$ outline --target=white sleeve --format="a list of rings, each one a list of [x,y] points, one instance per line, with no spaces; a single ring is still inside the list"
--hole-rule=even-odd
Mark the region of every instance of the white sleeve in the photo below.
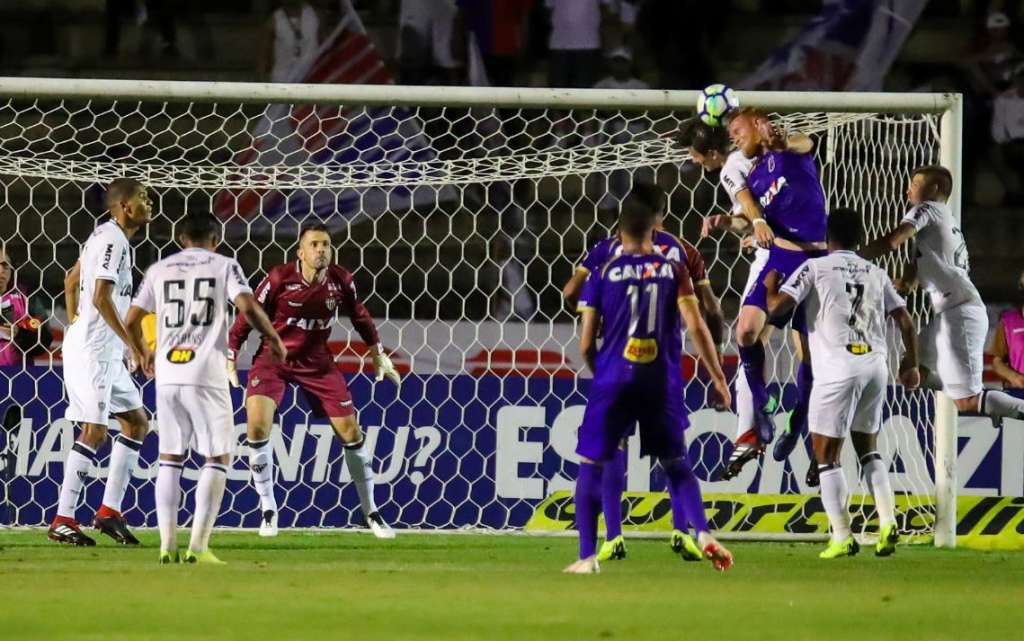
[[[233,303],[238,296],[242,294],[251,294],[252,290],[245,275],[237,261],[233,259],[228,259],[226,269],[226,289],[229,301]]]
[[[150,313],[155,312],[156,304],[156,300],[153,281],[155,280],[153,269],[151,268],[146,271],[144,278],[137,291],[131,305],[142,309]]]
[[[117,283],[119,268],[129,249],[127,240],[122,234],[107,233],[95,238],[101,245],[96,273],[96,279],[108,280]]]
[[[791,275],[781,287],[779,291],[788,295],[794,299],[797,304],[803,302],[814,288],[816,273],[814,266],[813,260],[809,260],[802,265],[798,270]]]
[[[884,274],[882,277],[883,283],[883,296],[885,309],[885,313],[889,314],[898,309],[906,307],[906,300],[898,293],[888,275]]]
[[[926,203],[922,203],[915,206],[908,211],[900,222],[900,225],[910,223],[919,232],[933,222],[936,213],[935,209]]]
[[[736,195],[741,191],[747,188],[747,182],[746,175],[741,171],[742,167],[740,162],[731,162],[732,155],[730,154],[723,167],[720,174],[720,183],[726,190],[731,199],[735,199]]]

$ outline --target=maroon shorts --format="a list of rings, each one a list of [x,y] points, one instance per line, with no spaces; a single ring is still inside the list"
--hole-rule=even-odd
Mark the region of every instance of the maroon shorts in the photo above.
[[[355,414],[353,403],[344,378],[339,370],[332,364],[328,367],[305,367],[293,365],[267,364],[257,361],[249,371],[246,393],[246,397],[257,395],[269,397],[280,407],[287,383],[293,383],[299,387],[315,415],[320,417],[341,418]]]

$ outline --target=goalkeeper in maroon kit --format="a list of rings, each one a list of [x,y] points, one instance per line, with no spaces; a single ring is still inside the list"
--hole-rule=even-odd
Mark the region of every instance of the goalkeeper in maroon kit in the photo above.
[[[358,492],[363,513],[370,528],[378,538],[394,538],[393,531],[378,513],[374,498],[374,480],[370,453],[363,448],[364,439],[345,380],[336,366],[328,345],[332,321],[339,312],[347,315],[372,354],[377,382],[386,377],[398,385],[399,376],[390,359],[382,350],[374,322],[365,306],[357,297],[351,272],[332,262],[332,241],[326,226],[318,224],[302,228],[299,238],[298,260],[273,267],[256,289],[256,296],[288,350],[288,358],[284,363],[274,362],[263,339],[254,356],[246,391],[247,433],[252,479],[261,501],[260,536],[276,536],[278,509],[273,490],[273,453],[270,434],[275,412],[282,401],[287,383],[295,383],[303,393],[315,414],[328,418],[344,449],[344,457]],[[240,314],[229,333],[229,376],[234,385],[238,385],[235,358],[252,328]]]

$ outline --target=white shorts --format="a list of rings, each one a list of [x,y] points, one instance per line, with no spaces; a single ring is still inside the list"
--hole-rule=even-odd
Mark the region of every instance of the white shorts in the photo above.
[[[850,431],[874,434],[880,429],[889,373],[884,359],[878,358],[875,364],[852,378],[839,381],[814,382],[809,402],[808,419],[810,432],[833,438],[845,438]]]
[[[759,248],[755,250],[754,258],[751,263],[747,281],[740,297],[741,302],[745,299],[758,282],[764,275],[761,273],[768,260],[770,253],[768,249]]]
[[[454,22],[457,12],[457,8],[453,0],[405,0],[401,3],[399,21],[400,28],[410,28],[422,39],[420,45],[429,49],[433,59],[433,64],[446,69],[456,68],[457,64],[452,54],[452,37]]]
[[[205,458],[234,453],[234,413],[228,388],[185,385],[157,385],[156,400],[159,447],[160,454],[186,455],[191,448]]]
[[[65,360],[63,371],[66,395],[68,399],[68,406],[65,412],[65,418],[69,421],[107,426],[111,416],[138,409],[143,407],[141,395],[123,360],[96,361],[87,359],[76,363]]]
[[[920,339],[921,363],[936,373],[941,380],[945,393],[954,400],[967,398],[980,393],[983,388],[984,352],[988,326],[988,317],[985,307],[978,303],[966,303],[934,315],[922,331]]]

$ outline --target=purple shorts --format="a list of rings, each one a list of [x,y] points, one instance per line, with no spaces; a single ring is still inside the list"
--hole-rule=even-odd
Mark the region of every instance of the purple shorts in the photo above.
[[[763,281],[766,275],[773,270],[779,273],[779,286],[808,259],[823,256],[827,254],[825,250],[802,251],[789,250],[774,246],[769,251],[769,256],[760,273],[756,278],[755,285],[744,299],[742,304],[755,306],[767,312],[767,292]],[[792,323],[792,328],[800,332],[806,333],[806,322],[802,304],[794,310],[791,316],[769,319],[770,323],[776,327],[783,328],[788,324]]]
[[[663,375],[660,380],[605,380],[595,379],[591,387],[582,424],[579,430],[576,453],[591,460],[601,462],[610,460],[622,440],[633,433],[634,427],[638,423],[641,441],[641,456],[653,456],[659,458],[677,458],[685,454],[684,430],[690,425],[684,405],[681,384],[667,382]]]

